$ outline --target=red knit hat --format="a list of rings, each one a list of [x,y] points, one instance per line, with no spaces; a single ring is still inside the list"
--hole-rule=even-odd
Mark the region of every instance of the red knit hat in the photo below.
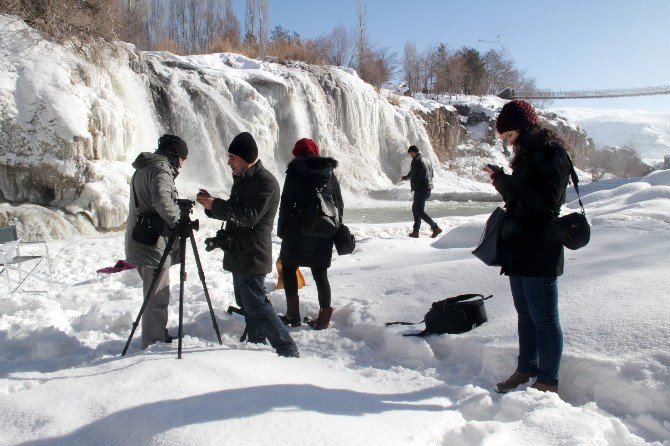
[[[296,142],[294,147],[291,153],[296,157],[303,157],[311,155],[319,155],[320,150],[316,143],[312,140],[308,138],[302,138]]]
[[[524,100],[512,100],[504,105],[496,121],[496,128],[499,134],[513,130],[523,130],[538,124],[538,117],[532,105]]]

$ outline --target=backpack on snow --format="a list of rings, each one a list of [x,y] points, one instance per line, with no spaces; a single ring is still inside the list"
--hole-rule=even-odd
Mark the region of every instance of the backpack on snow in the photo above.
[[[491,298],[492,294],[485,298],[482,294],[463,294],[433,303],[430,309],[426,314],[423,321],[415,323],[407,322],[392,322],[384,324],[387,326],[399,324],[402,325],[413,325],[425,322],[426,328],[421,332],[417,333],[403,334],[403,336],[416,336],[423,337],[432,334],[441,334],[445,333],[456,334],[463,333],[471,330],[487,321],[487,316],[484,303],[484,300]],[[480,299],[473,300],[469,300],[478,296]]]
[[[324,192],[324,188],[315,188],[305,208],[300,210],[299,215],[302,234],[306,236],[317,237],[333,237],[339,229],[340,223],[339,211],[333,200],[333,196]]]

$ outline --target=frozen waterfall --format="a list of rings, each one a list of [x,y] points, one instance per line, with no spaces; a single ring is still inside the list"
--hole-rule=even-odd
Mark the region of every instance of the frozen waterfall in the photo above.
[[[189,158],[176,182],[182,196],[192,197],[199,186],[225,196],[233,180],[225,162],[227,145],[238,132],[249,131],[257,138],[263,163],[282,180],[295,141],[306,136],[317,141],[324,155],[339,159],[338,178],[348,190],[360,192],[390,188],[407,166],[406,147],[417,143],[436,162],[423,121],[407,108],[395,107],[350,70],[297,63],[276,64],[249,59],[235,54],[218,54],[181,57],[166,53],[142,53],[122,42],[97,54],[102,63],[92,64],[70,49],[42,40],[22,22],[0,15],[0,113],[2,153],[0,157],[0,199],[12,202],[30,202],[61,207],[73,214],[84,214],[97,228],[119,228],[127,220],[128,183],[132,170],[130,164],[141,151],[154,151],[159,134],[168,132],[180,135],[190,146]]]

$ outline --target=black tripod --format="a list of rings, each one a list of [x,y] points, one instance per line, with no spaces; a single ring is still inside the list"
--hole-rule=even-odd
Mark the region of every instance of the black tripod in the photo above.
[[[220,346],[222,341],[206,284],[205,278],[193,233],[194,228],[197,232],[199,228],[199,220],[191,221],[188,215],[192,212],[193,200],[177,200],[181,213],[179,221],[171,233],[158,266],[155,271],[153,280],[148,290],[138,315],[132,326],[131,332],[123,350],[122,355],[123,357],[126,353],[142,315],[148,303],[149,298],[154,290],[158,277],[170,253],[176,239],[179,238],[180,258],[181,263],[180,268],[179,320],[178,337],[178,359],[181,359],[183,331],[183,305],[184,283],[186,279],[185,265],[186,255],[186,239],[190,238],[192,248],[196,262],[198,272],[208,304],[213,326],[217,336]]]

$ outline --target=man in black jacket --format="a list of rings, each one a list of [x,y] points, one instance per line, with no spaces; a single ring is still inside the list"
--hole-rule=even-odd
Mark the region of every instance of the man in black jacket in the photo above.
[[[252,135],[246,131],[236,136],[231,143],[228,150],[228,164],[231,168],[234,178],[229,200],[213,197],[203,190],[197,195],[197,201],[204,206],[209,217],[227,221],[225,229],[223,266],[225,270],[232,272],[236,303],[245,311],[249,342],[264,342],[266,338],[281,356],[299,357],[297,346],[270,303],[265,297],[264,285],[265,275],[272,271],[272,250],[271,235],[280,197],[279,185],[276,179],[262,164],[258,157],[258,148]]]
[[[432,230],[431,238],[434,238],[443,231],[425,211],[425,204],[430,196],[433,187],[432,178],[433,174],[432,167],[423,157],[418,148],[414,144],[408,148],[408,154],[412,159],[410,172],[401,178],[404,181],[408,179],[410,180],[411,189],[414,193],[412,208],[414,220],[413,230],[408,236],[414,238],[419,238],[419,231],[422,219],[429,224]]]

